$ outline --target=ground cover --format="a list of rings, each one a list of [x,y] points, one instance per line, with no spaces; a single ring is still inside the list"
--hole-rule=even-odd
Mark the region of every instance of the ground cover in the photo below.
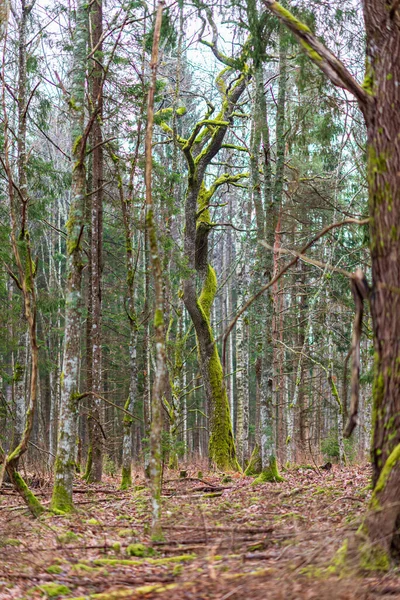
[[[0,600],[54,598],[104,600],[147,598],[186,600],[291,599],[345,599],[400,598],[400,580],[395,567],[386,573],[367,572],[343,576],[340,569],[335,569],[337,553],[345,538],[357,529],[365,512],[370,492],[370,472],[368,466],[340,469],[337,465],[327,472],[308,466],[284,472],[285,482],[255,485],[253,478],[211,473],[199,474],[196,468],[187,468],[187,477],[181,479],[176,472],[164,472],[163,497],[163,540],[151,541],[149,533],[150,509],[149,493],[143,477],[136,476],[134,490],[118,491],[119,479],[109,477],[100,485],[85,485],[81,480],[76,483],[74,496],[77,512],[67,516],[45,515],[36,521],[31,518],[11,488],[2,488],[0,499]],[[45,506],[49,505],[51,490],[49,481],[36,479],[36,492]]]

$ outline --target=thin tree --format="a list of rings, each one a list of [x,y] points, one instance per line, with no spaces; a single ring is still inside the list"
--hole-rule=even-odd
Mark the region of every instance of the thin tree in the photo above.
[[[164,1],[160,0],[158,4],[154,29],[150,69],[151,75],[147,106],[147,123],[145,143],[145,174],[146,196],[146,228],[148,233],[151,259],[151,266],[155,295],[154,323],[156,347],[156,363],[155,374],[152,392],[151,413],[150,446],[151,455],[150,462],[150,475],[152,499],[152,538],[159,538],[161,534],[160,518],[162,461],[161,452],[162,417],[162,399],[165,389],[167,378],[167,366],[165,342],[164,309],[163,288],[162,281],[163,273],[157,238],[157,231],[154,213],[152,190],[152,143],[154,120],[154,98],[156,86],[159,47]]]
[[[55,466],[54,485],[51,504],[53,510],[68,512],[73,508],[72,494],[77,434],[79,387],[78,373],[79,369],[81,322],[81,290],[83,265],[81,248],[84,225],[84,204],[86,191],[85,158],[86,138],[84,124],[85,83],[86,67],[87,37],[87,4],[83,0],[79,0],[77,5],[74,37],[71,94],[69,102],[71,122],[72,172],[72,195],[67,226],[67,286],[65,300],[65,327],[63,368],[61,376],[61,403],[57,455]]]

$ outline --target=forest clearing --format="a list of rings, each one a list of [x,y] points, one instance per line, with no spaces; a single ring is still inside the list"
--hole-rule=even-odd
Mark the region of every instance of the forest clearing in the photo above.
[[[400,266],[400,0],[283,0],[106,0],[0,0],[0,460],[0,599],[51,598],[113,600],[138,597],[211,599],[260,598],[359,598],[400,597]]]

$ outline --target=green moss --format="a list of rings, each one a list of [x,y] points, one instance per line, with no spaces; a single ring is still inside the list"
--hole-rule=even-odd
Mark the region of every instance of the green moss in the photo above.
[[[71,513],[74,509],[71,495],[62,483],[56,481],[54,485],[53,490],[51,502],[51,510],[64,513]]]
[[[128,589],[110,590],[106,592],[102,593],[91,594],[90,596],[72,598],[69,600],[118,600],[131,599],[134,592],[134,596],[147,596],[150,594],[162,593],[171,591],[178,586],[175,584],[152,584],[135,588],[133,592],[132,588]]]
[[[137,566],[146,564],[159,565],[164,565],[191,561],[196,558],[196,554],[189,554],[185,555],[161,558],[146,558],[143,560],[114,559],[98,559],[94,560],[94,564],[99,565],[105,565],[116,566],[120,565],[125,566]]]
[[[73,570],[84,573],[101,573],[105,574],[105,570],[102,568],[96,567],[92,567],[83,563],[78,563],[72,566]]]
[[[129,556],[141,557],[145,557],[154,554],[154,550],[140,543],[136,543],[134,544],[130,544],[126,549],[126,554]]]
[[[137,534],[137,533],[135,530],[126,528],[127,529],[122,529],[118,530],[117,535],[120,537],[131,537]]]
[[[101,524],[98,520],[94,518],[91,518],[86,521],[86,523],[89,525],[101,525]]]
[[[132,487],[132,477],[131,468],[129,467],[124,467],[123,465],[122,470],[122,478],[120,488],[120,490],[126,490]]]
[[[253,485],[261,483],[274,482],[281,482],[285,479],[279,475],[278,467],[277,464],[276,457],[270,456],[269,466],[261,471],[260,475],[254,480]]]
[[[374,94],[374,90],[375,76],[374,71],[371,64],[370,60],[367,56],[366,62],[364,80],[362,84],[362,88],[368,93],[366,94],[372,95]]]
[[[78,148],[81,143],[82,139],[82,135],[79,135],[74,141],[72,148],[72,153],[73,155],[77,152]]]
[[[22,381],[24,374],[25,369],[24,368],[20,363],[16,362],[14,367],[13,380],[15,382],[17,382]]]
[[[275,1],[271,6],[272,10],[277,13],[297,30],[307,33],[311,33],[310,28],[299,20],[291,13],[280,4]]]
[[[119,553],[121,550],[121,543],[119,542],[114,542],[112,545],[112,550],[113,548],[114,552]]]
[[[61,544],[67,544],[79,540],[79,535],[75,534],[73,531],[67,531],[57,536],[57,541]]]
[[[50,566],[46,568],[46,572],[50,574],[60,574],[62,571],[63,570],[61,566],[59,565],[50,565]]]
[[[34,517],[38,517],[45,512],[45,508],[41,504],[34,494],[29,489],[27,485],[21,475],[16,471],[12,475],[13,482],[18,491],[23,497],[30,511]]]
[[[345,569],[347,565],[348,549],[348,541],[347,538],[339,549],[335,554],[330,566],[328,567],[327,571],[332,574]]]
[[[4,539],[0,539],[0,548],[1,548],[9,546],[18,546],[22,544],[22,543],[20,540],[12,538],[2,538]]]
[[[394,467],[396,466],[400,459],[400,444],[397,444],[387,459],[382,469],[378,480],[373,491],[371,499],[371,508],[376,510],[378,504],[379,506],[378,498],[379,494],[385,490],[387,482],[391,474]]]
[[[86,466],[85,473],[83,477],[84,480],[88,482],[90,481],[91,473],[92,469],[93,453],[92,446],[90,443],[88,450]]]
[[[155,311],[154,318],[154,326],[155,328],[162,327],[164,323],[163,313],[160,308],[159,310],[158,307]]]
[[[387,552],[377,544],[367,543],[360,545],[358,549],[360,554],[360,567],[363,571],[374,572],[387,572],[390,568],[390,559]]]
[[[323,60],[320,54],[311,47],[308,43],[301,39],[300,38],[300,43],[307,53],[307,54],[313,61],[320,62]]]
[[[35,587],[31,591],[39,591],[46,595],[47,598],[58,598],[66,595],[71,593],[71,591],[66,585],[54,583],[46,583]]]
[[[210,313],[217,289],[217,280],[215,271],[209,264],[207,267],[207,273],[200,296],[198,300],[198,306],[202,313],[203,317],[207,324],[211,341],[213,347],[210,359],[205,367],[208,371],[208,376],[212,392],[213,404],[212,425],[209,443],[209,457],[211,462],[218,468],[222,470],[235,470],[240,471],[240,467],[237,461],[230,416],[228,399],[223,377],[223,371],[216,344],[215,344],[210,323]]]
[[[187,112],[187,108],[183,106],[181,107],[179,107],[176,111],[176,113],[179,117],[185,115]]]

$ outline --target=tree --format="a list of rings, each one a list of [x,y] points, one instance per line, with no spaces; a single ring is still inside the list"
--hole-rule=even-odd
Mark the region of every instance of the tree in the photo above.
[[[312,33],[310,29],[279,4],[271,0],[263,0],[266,5],[295,35],[311,59],[333,83],[354,95],[364,116],[367,132],[367,175],[369,191],[370,231],[370,247],[372,263],[372,287],[369,294],[374,334],[375,360],[373,394],[373,439],[372,443],[373,491],[369,512],[365,518],[359,535],[366,536],[371,545],[359,544],[359,551],[368,553],[372,566],[383,568],[388,564],[388,555],[396,553],[400,546],[399,542],[400,506],[397,500],[400,483],[400,369],[400,315],[397,308],[400,286],[399,256],[400,250],[398,229],[400,205],[398,174],[400,170],[400,153],[398,95],[400,76],[400,13],[397,1],[390,6],[382,0],[364,0],[363,9],[366,31],[366,71],[363,85],[357,82],[342,62],[325,47]]]
[[[65,315],[65,329],[63,367],[61,378],[61,406],[57,455],[55,466],[54,485],[52,499],[52,509],[67,512],[73,508],[72,498],[73,478],[75,470],[75,455],[77,435],[79,388],[79,361],[81,322],[81,293],[83,264],[81,247],[84,225],[84,203],[86,192],[86,173],[85,164],[86,136],[84,122],[86,58],[87,42],[87,5],[80,0],[77,7],[74,41],[73,76],[69,103],[71,118],[72,175],[72,196],[67,225],[67,281]]]
[[[157,239],[157,231],[154,219],[154,213],[152,193],[152,145],[154,114],[154,98],[156,83],[160,35],[164,0],[159,0],[156,13],[151,60],[151,77],[147,105],[147,119],[145,149],[146,221],[146,228],[148,233],[151,258],[152,273],[155,291],[154,327],[156,338],[156,361],[155,378],[152,391],[150,445],[151,454],[150,465],[150,478],[151,482],[153,511],[152,516],[152,535],[154,539],[161,537],[160,513],[161,507],[161,471],[162,467],[161,446],[162,422],[162,400],[168,375],[167,368],[165,341],[164,310],[164,304],[162,288],[162,269]]]

